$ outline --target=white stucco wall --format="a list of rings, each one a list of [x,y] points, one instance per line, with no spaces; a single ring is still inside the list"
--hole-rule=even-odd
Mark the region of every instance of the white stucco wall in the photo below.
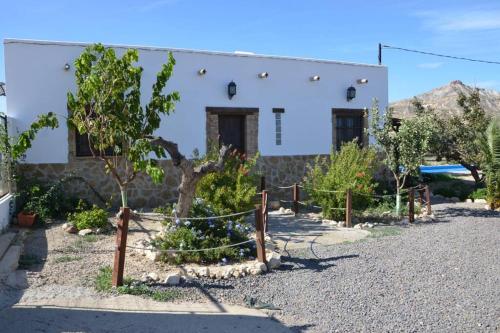
[[[0,234],[8,227],[10,220],[10,205],[12,198],[12,194],[8,194],[0,198]]]
[[[383,110],[388,102],[387,68],[382,66],[351,64],[327,61],[182,50],[172,50],[177,63],[172,77],[167,86],[166,91],[178,90],[182,99],[177,105],[175,113],[163,120],[159,134],[178,143],[182,151],[189,155],[196,147],[203,153],[205,149],[205,107],[259,107],[259,151],[266,156],[329,153],[332,143],[332,108],[346,108],[359,109],[371,106],[373,98],[377,98]],[[87,44],[13,40],[4,40],[6,75],[6,81],[8,89],[7,112],[17,130],[22,131],[41,113],[50,111],[66,115],[66,92],[75,90],[73,65],[69,71],[63,70],[66,63],[72,64]],[[45,130],[37,137],[25,160],[29,163],[66,163],[68,158],[67,127],[62,120],[60,128],[53,131]],[[143,99],[149,99],[151,88],[161,64],[166,62],[168,49],[138,47],[140,52],[140,65],[144,67],[143,82]],[[282,120],[282,146],[275,146],[275,123],[272,108],[286,108]],[[227,84],[232,80],[237,83],[237,95],[230,100],[227,95]],[[357,97],[351,102],[346,101],[346,89],[352,85],[357,89]],[[257,74],[265,71],[269,73],[268,79],[259,79]],[[367,78],[369,84],[357,85],[356,79]],[[201,68],[207,68],[207,74],[201,77],[196,73]],[[312,83],[309,78],[318,74],[322,80]],[[119,52],[125,47],[115,46]]]

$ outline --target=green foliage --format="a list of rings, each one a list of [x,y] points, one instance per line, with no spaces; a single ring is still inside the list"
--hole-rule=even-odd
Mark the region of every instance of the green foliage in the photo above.
[[[486,199],[487,195],[487,189],[485,188],[479,188],[470,193],[469,198],[473,200],[480,199]]]
[[[45,183],[34,180],[21,179],[19,182],[18,187],[22,189],[18,195],[18,201],[21,211],[37,213],[41,221],[43,221],[49,218],[59,218],[63,217],[69,212],[74,212],[78,201],[75,197],[68,195],[63,189],[64,179],[62,179],[50,184]]]
[[[310,198],[322,207],[324,218],[342,219],[345,215],[345,211],[337,208],[345,208],[345,191],[350,188],[353,192],[353,209],[363,210],[370,204],[375,185],[373,179],[376,163],[376,152],[372,149],[360,149],[358,145],[354,142],[350,142],[342,145],[340,152],[331,152],[329,160],[317,157],[314,166],[309,165],[307,174],[305,178],[305,188]],[[330,193],[325,191],[341,191],[337,193]]]
[[[472,192],[472,188],[466,184],[461,181],[457,181],[452,184],[448,186],[435,189],[433,192],[434,194],[449,198],[455,197],[458,198],[463,201],[470,197],[470,196]]]
[[[216,215],[222,215],[249,210],[253,208],[254,201],[257,190],[258,177],[254,170],[258,156],[252,158],[248,158],[233,151],[227,158],[222,172],[211,173],[206,175],[198,182],[196,192],[196,197],[203,199],[206,203],[210,205]],[[207,161],[216,160],[218,155],[218,150],[214,145],[209,151],[205,157],[197,160],[197,164],[201,164]]]
[[[106,226],[108,222],[108,215],[106,211],[94,205],[91,210],[82,211],[73,213],[68,215],[68,221],[74,225],[78,230],[98,228],[102,228]]]
[[[496,118],[492,120],[485,133],[479,136],[478,143],[481,148],[483,156],[483,167],[486,177],[486,200],[494,207],[500,207],[500,118]]]
[[[121,294],[125,294],[149,297],[156,301],[167,302],[178,298],[183,294],[178,290],[155,290],[143,283],[139,283],[128,277],[125,277],[122,286],[117,287],[116,291]],[[94,286],[97,291],[102,292],[109,292],[113,289],[112,284],[112,269],[110,266],[106,266],[99,269],[99,271],[94,281]]]
[[[155,247],[162,250],[188,250],[212,248],[243,242],[248,240],[249,226],[245,223],[243,218],[237,219],[213,219],[209,218],[206,220],[179,220],[174,216],[165,222],[166,229],[163,236],[155,239],[151,244]],[[165,253],[162,258],[166,261],[177,264],[188,262],[217,262],[221,260],[240,260],[256,254],[252,242],[238,246],[212,250],[192,252]],[[207,205],[202,199],[198,198],[194,201],[191,211],[190,216],[199,217],[208,217],[216,215],[211,205]]]
[[[171,215],[174,205],[170,204],[165,204],[165,205],[157,207],[156,206],[153,210],[154,213],[166,215],[168,216]]]
[[[112,270],[110,266],[105,266],[107,267],[101,267],[95,279],[94,284],[96,290],[100,292],[107,292],[111,290],[112,288]]]
[[[65,255],[55,258],[54,261],[56,263],[64,263],[68,262],[79,261],[83,259],[84,258],[80,256],[76,256]]]
[[[173,72],[175,61],[170,52],[168,60],[157,75],[149,102],[143,107],[141,103],[141,80],[143,68],[135,65],[139,58],[137,50],[129,49],[119,59],[112,48],[106,48],[101,44],[96,44],[86,48],[75,62],[77,91],[75,95],[68,91],[68,108],[71,112],[68,123],[80,133],[87,134],[93,155],[104,162],[106,171],[111,173],[121,190],[122,206],[127,206],[127,188],[138,172],[146,172],[155,182],[160,183],[164,172],[158,165],[157,160],[150,157],[152,152],[159,158],[167,156],[160,146],[153,147],[148,139],[160,126],[161,115],[167,115],[173,112],[175,104],[180,98],[176,91],[165,96],[162,92]],[[105,151],[113,151],[113,156],[106,156]]]

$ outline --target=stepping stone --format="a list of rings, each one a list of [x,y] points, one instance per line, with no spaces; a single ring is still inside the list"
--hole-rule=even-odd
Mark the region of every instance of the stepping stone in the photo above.
[[[2,258],[7,250],[14,239],[16,235],[15,233],[9,232],[11,233],[7,233],[0,235],[0,259]]]
[[[17,269],[22,250],[22,246],[18,245],[14,245],[9,248],[0,261],[0,274],[8,274],[16,270]]]

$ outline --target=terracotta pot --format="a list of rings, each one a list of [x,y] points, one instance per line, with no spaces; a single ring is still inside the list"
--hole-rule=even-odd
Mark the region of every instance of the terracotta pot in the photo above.
[[[20,212],[18,215],[18,223],[20,227],[30,227],[35,223],[37,216],[37,214],[35,213]]]

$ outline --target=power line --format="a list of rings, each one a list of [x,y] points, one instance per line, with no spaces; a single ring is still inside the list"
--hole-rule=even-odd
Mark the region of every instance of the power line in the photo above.
[[[379,44],[379,63],[381,63],[381,52],[382,48],[398,50],[402,51],[415,53],[434,56],[459,60],[460,60],[483,63],[500,65],[500,61],[492,61],[475,59],[463,57],[447,55],[430,52],[428,52],[417,50],[398,47],[386,45]]]

